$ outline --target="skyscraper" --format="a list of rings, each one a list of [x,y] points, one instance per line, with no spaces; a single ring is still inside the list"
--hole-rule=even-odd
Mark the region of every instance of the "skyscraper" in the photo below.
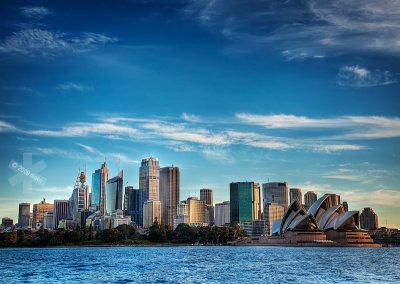
[[[211,189],[200,189],[200,200],[204,201],[206,205],[210,205],[213,206],[213,190]]]
[[[139,225],[143,225],[143,205],[145,201],[152,200],[159,201],[159,171],[160,173],[159,163],[158,159],[151,157],[149,158],[142,159],[141,166],[139,170],[139,188],[140,190]]]
[[[340,195],[334,194],[329,194],[331,199],[331,202],[332,206],[335,206],[340,204]]]
[[[254,220],[258,220],[260,217],[260,188],[258,183],[250,182],[231,182],[230,185],[230,219],[231,223],[236,222],[250,222]]]
[[[205,207],[206,220],[206,224],[207,222],[209,226],[213,226],[214,224],[214,210],[213,197],[213,193],[212,189],[200,189],[200,200],[204,201],[206,208]]]
[[[302,196],[301,189],[299,188],[290,188],[289,192],[290,202],[289,201],[290,205],[294,200],[297,200],[300,205],[302,205]]]
[[[378,228],[379,228],[378,217],[377,215],[372,208],[364,208],[361,214],[360,215],[360,227],[363,229],[370,230],[374,230]]]
[[[143,228],[147,228],[151,227],[156,220],[160,223],[161,217],[162,219],[161,206],[161,202],[157,200],[148,200],[150,201],[146,201],[143,205]]]
[[[263,192],[263,204],[272,203],[276,203],[284,207],[286,211],[288,204],[288,186],[286,182],[268,182],[270,183],[266,183],[262,184]]]
[[[307,209],[307,211],[316,200],[317,202],[317,193],[316,195],[313,191],[309,191],[305,194],[304,195],[304,199],[305,209]]]
[[[162,219],[162,223],[173,226],[173,220],[177,213],[177,207],[179,203],[180,195],[180,172],[178,167],[165,167],[160,169],[160,175],[159,194],[161,203]]]
[[[134,189],[133,186],[126,186],[125,188],[124,201],[124,211],[126,216],[130,216],[132,221],[136,224],[138,223],[139,219],[139,202],[140,196],[139,198],[140,193],[139,189]]]
[[[97,181],[100,185],[100,189],[97,184],[95,190],[96,192],[94,197],[95,203],[100,200],[100,204],[99,208],[100,210],[100,215],[104,217],[105,212],[106,200],[106,195],[105,197],[106,191],[106,184],[108,180],[109,171],[107,167],[106,162],[104,162],[101,167],[101,168],[95,171],[95,173],[99,173],[100,178],[99,180],[97,176]],[[100,192],[100,198],[101,199],[98,199],[98,192]]]
[[[228,201],[223,201],[225,202],[215,204],[215,225],[218,226],[222,226],[230,223],[230,202]]]
[[[85,185],[86,179],[86,175],[84,171],[83,170],[77,178],[71,197],[71,212],[73,220],[79,224],[79,226],[82,226],[81,221],[81,213],[88,210],[89,204],[89,187]]]
[[[123,171],[120,171],[117,176],[114,177],[107,181],[106,185],[105,198],[106,202],[105,215],[111,216],[111,214],[115,212],[117,209],[122,210],[123,204]]]
[[[19,206],[18,226],[20,228],[22,228],[29,227],[30,211],[30,203],[20,203]]]
[[[32,225],[34,229],[39,229],[43,224],[44,213],[47,212],[53,212],[53,204],[46,203],[46,201],[44,197],[43,199],[40,203],[36,204],[33,205],[33,223]]]
[[[71,218],[70,205],[70,200],[54,200],[54,205],[53,222],[53,226],[56,230],[57,229],[60,221],[63,220],[67,220]]]
[[[96,170],[92,175],[92,186],[91,191],[92,189],[92,196],[91,201],[92,205],[96,211],[100,209],[101,193],[101,174],[100,170]]]
[[[192,224],[201,225],[205,225],[206,223],[205,210],[205,205],[204,201],[202,201],[195,197],[188,197],[187,202],[189,210],[189,223]]]

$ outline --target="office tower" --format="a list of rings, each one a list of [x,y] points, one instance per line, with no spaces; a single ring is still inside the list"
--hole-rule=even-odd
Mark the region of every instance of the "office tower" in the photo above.
[[[215,221],[214,220],[214,212],[213,197],[213,193],[212,189],[200,189],[200,200],[204,201],[205,203],[206,209],[205,207],[206,220],[206,224],[207,222],[209,226],[213,226]]]
[[[187,200],[184,200],[179,203],[177,207],[177,212],[173,222],[173,229],[175,230],[178,225],[181,224],[189,224],[190,217],[189,216],[189,206],[187,202]]]
[[[107,181],[106,185],[105,196],[106,203],[105,214],[109,216],[118,209],[122,210],[123,204],[123,171],[120,171],[117,176],[114,177]]]
[[[268,204],[264,204],[264,217],[266,224],[266,234],[271,236],[272,232],[272,227],[274,222],[278,220],[282,220],[285,212],[285,207],[277,203],[266,203]]]
[[[29,227],[30,211],[30,203],[20,203],[19,206],[18,225],[19,228],[22,228]]]
[[[179,204],[180,194],[180,171],[178,167],[165,167],[160,169],[160,173],[159,180],[160,180],[159,187],[159,194],[161,203],[162,217],[162,223],[168,225],[173,226],[173,220],[177,213],[177,205]]]
[[[143,228],[147,228],[151,227],[156,220],[160,223],[161,217],[162,217],[161,208],[161,202],[157,200],[148,200],[150,201],[146,201],[143,205]]]
[[[101,168],[95,171],[95,172],[92,176],[92,189],[92,205],[95,206],[100,210],[100,216],[104,216],[105,212],[106,200],[105,191],[106,193],[106,184],[108,180],[109,172],[105,161],[101,166]]]
[[[206,205],[214,206],[213,205],[213,193],[212,189],[200,189],[200,200],[204,201]]]
[[[8,217],[4,217],[3,219],[2,217],[2,227],[6,229],[7,228],[12,228],[13,224],[13,219],[12,219]]]
[[[342,204],[345,211],[346,212],[348,212],[348,202],[347,201],[343,201],[343,203]]]
[[[209,226],[213,226],[215,222],[214,210],[214,206],[209,205],[205,205],[205,221],[208,225]]]
[[[78,224],[81,224],[81,213],[88,210],[89,206],[89,187],[85,185],[86,180],[86,176],[84,171],[83,170],[77,178],[71,197],[71,212],[73,220]]]
[[[304,195],[304,201],[305,209],[308,210],[311,206],[313,203],[317,201],[317,193],[316,195],[313,191],[309,191],[305,194]]]
[[[363,229],[370,230],[374,230],[379,228],[378,217],[377,215],[372,208],[364,208],[361,214],[360,215],[360,228]]]
[[[61,220],[66,220],[71,219],[71,211],[70,200],[54,200],[53,222],[53,228],[57,229]]]
[[[53,204],[46,203],[46,201],[44,197],[43,199],[40,203],[36,204],[33,205],[33,225],[32,223],[33,229],[40,229],[40,228],[43,224],[44,213],[47,212],[53,212]]]
[[[332,206],[335,206],[340,204],[341,203],[340,200],[340,195],[333,194],[329,194],[330,196]]]
[[[96,170],[92,175],[92,192],[91,203],[93,207],[96,211],[99,209],[100,209],[101,191],[101,174],[100,170]]]
[[[250,182],[231,182],[230,185],[230,219],[231,223],[238,222],[249,222],[260,219],[261,215],[260,204],[260,187],[258,183]]]
[[[143,205],[145,201],[152,200],[159,200],[159,171],[160,173],[159,163],[158,159],[151,157],[149,158],[142,159],[141,166],[139,170],[139,187],[140,191],[139,216],[139,225],[143,225]]]
[[[218,226],[222,226],[230,223],[230,202],[228,201],[223,201],[225,202],[215,204],[215,225]]]
[[[300,206],[301,204],[302,206],[302,196],[301,189],[299,188],[290,188],[289,192],[289,196],[290,204],[295,200],[297,200]]]
[[[286,182],[268,182],[270,183],[266,183],[262,184],[263,192],[263,204],[272,203],[276,203],[282,206],[284,206],[285,210],[287,209],[288,205],[288,186]]]
[[[45,212],[44,215],[43,224],[43,228],[46,229],[53,229],[54,225],[53,224],[53,214],[55,213],[51,212]]]
[[[189,197],[187,200],[188,207],[189,211],[189,224],[198,225],[202,225],[202,226],[206,225],[205,206],[205,202],[198,199],[199,198],[193,197]]]
[[[139,198],[140,193],[139,189],[134,189],[133,186],[126,186],[125,189],[124,201],[124,205],[125,215],[131,217],[131,221],[132,221],[136,224],[138,223],[139,219],[139,202],[140,196]]]

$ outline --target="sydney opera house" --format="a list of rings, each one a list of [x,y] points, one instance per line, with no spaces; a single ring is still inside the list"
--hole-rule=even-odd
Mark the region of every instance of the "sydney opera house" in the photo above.
[[[367,231],[359,229],[359,211],[351,211],[345,212],[342,204],[337,204],[333,199],[331,194],[326,194],[313,203],[307,212],[296,200],[292,202],[286,211],[282,220],[274,222],[272,230],[272,236],[268,237],[261,237],[258,239],[252,239],[247,243],[258,244],[272,244],[280,245],[284,244],[303,245],[315,245],[364,246],[376,246]]]

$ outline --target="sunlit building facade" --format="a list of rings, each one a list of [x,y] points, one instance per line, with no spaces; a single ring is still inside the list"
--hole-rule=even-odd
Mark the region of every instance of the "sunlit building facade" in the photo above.
[[[161,204],[162,212],[162,223],[167,224],[165,225],[173,226],[174,218],[177,214],[177,207],[179,203],[180,197],[180,171],[178,167],[171,166],[169,167],[165,167],[160,169],[160,179],[159,192]]]
[[[150,157],[148,158],[142,159],[141,166],[139,170],[139,186],[140,192],[139,225],[143,225],[144,212],[143,211],[144,202],[153,200],[158,201],[160,197],[159,194],[159,177],[160,171],[159,162],[157,158]]]
[[[218,226],[223,226],[230,223],[230,201],[223,201],[225,202],[215,204],[215,225]]]

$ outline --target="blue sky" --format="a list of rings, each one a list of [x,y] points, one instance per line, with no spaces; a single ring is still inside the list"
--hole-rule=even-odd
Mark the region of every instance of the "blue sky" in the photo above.
[[[110,175],[116,175],[119,168],[124,170],[125,182],[138,188],[139,160],[150,155],[159,158],[161,166],[174,165],[181,167],[181,199],[197,194],[202,187],[213,188],[216,202],[229,199],[229,182],[234,181],[287,181],[291,186],[314,191],[319,195],[328,192],[339,193],[353,211],[372,206],[379,215],[381,225],[400,226],[400,101],[399,97],[400,61],[400,2],[386,1],[302,1],[147,1],[81,1],[75,4],[65,1],[2,1],[0,5],[0,165],[0,215],[17,219],[18,202],[37,203],[44,197],[50,200],[69,197],[79,169],[85,164],[89,175],[106,159],[110,167]],[[47,166],[38,173],[47,180],[43,184],[32,183],[32,190],[27,190],[21,183],[13,185],[9,180],[15,173],[8,167],[12,159],[23,165],[23,153],[32,153],[33,164],[42,160]]]

